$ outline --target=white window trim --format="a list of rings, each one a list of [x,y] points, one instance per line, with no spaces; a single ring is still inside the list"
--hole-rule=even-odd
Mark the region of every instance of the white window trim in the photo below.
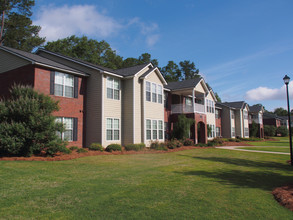
[[[121,98],[120,89],[121,91],[120,87],[121,89],[121,83],[120,79],[115,79],[117,78],[107,76],[106,79],[106,95],[107,99],[110,99],[119,101]],[[108,89],[111,89],[112,91],[112,98],[110,97],[108,97]],[[118,89],[115,89],[114,87],[115,81],[118,82]],[[112,81],[111,83],[112,87],[108,87],[108,80],[109,80],[112,79],[111,81]],[[118,91],[118,99],[116,99],[114,93],[116,91]]]
[[[163,140],[164,140],[164,129],[165,125],[164,124],[164,120],[158,119],[154,119],[146,118],[145,121],[145,135],[147,141]],[[150,130],[148,129],[147,128],[147,123],[146,121],[149,120],[151,121],[151,139],[147,139],[147,130]],[[153,136],[153,121],[156,121],[157,123],[157,127],[156,132],[157,130],[156,134],[157,132],[157,139],[154,139]],[[160,129],[159,128],[159,121],[162,121],[162,129]],[[159,131],[161,130],[162,132],[162,139],[159,138]]]
[[[54,95],[56,96],[70,98],[74,98],[74,76],[66,73],[59,72],[55,72],[54,83]],[[65,88],[66,86],[71,87],[72,87],[73,91],[72,96],[66,96],[65,93]],[[62,86],[62,95],[56,95],[55,86],[56,85]],[[65,84],[65,82],[66,76],[70,76],[68,77],[72,78],[73,81],[73,85],[71,86]],[[63,83],[62,84],[56,83],[56,74],[58,74],[62,75],[62,79]]]
[[[121,139],[121,120],[119,118],[107,117],[105,121],[106,125],[105,126],[106,130],[105,128],[105,139],[107,142],[116,141],[120,141]],[[107,130],[111,130],[107,128],[107,119],[112,119],[112,140],[108,140],[107,137]],[[114,139],[114,120],[118,120],[119,122],[119,139],[115,140]]]
[[[64,128],[65,128],[63,132],[59,132],[57,133],[61,133],[61,140],[65,140],[64,135],[65,135],[65,131],[69,131],[70,130],[72,134],[72,140],[67,140],[65,141],[72,142],[73,142],[74,125],[74,118],[70,117],[61,117],[57,116],[56,119],[57,122],[57,119],[61,119],[61,123],[63,124]],[[64,123],[64,119],[71,119],[72,121],[72,128],[70,129],[66,129],[66,125]]]
[[[145,81],[145,101],[150,102],[161,104],[164,104],[164,94],[163,85],[148,81]],[[150,94],[150,100],[147,100],[147,92],[151,93]],[[150,86],[149,89],[148,91],[147,89],[147,84],[148,82]],[[155,95],[156,99],[154,102],[153,95],[154,93]],[[159,96],[161,96],[160,103],[159,100]],[[153,88],[155,88],[155,92],[153,92]],[[161,93],[158,92],[161,91]],[[159,89],[160,88],[162,89]]]

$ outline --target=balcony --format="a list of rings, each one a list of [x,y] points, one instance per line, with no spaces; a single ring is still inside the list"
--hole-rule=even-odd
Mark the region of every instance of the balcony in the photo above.
[[[193,106],[191,105],[176,104],[172,104],[171,107],[171,114],[183,114],[192,113],[196,112],[205,113],[205,106],[201,104],[195,103],[193,104],[195,105],[194,107],[195,111],[193,110]]]

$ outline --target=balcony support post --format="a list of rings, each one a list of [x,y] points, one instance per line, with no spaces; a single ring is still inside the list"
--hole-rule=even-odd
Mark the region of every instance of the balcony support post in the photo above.
[[[193,114],[195,111],[195,92],[193,88],[192,93],[192,100]]]

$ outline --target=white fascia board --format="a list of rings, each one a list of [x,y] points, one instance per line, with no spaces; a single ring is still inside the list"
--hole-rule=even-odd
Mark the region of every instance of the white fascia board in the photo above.
[[[134,75],[131,77],[134,77],[138,75],[144,70],[149,67],[150,64],[152,67],[153,69],[153,67],[152,63],[150,63],[148,64]]]
[[[101,70],[101,72],[109,75],[114,76],[118,78],[122,78],[124,77],[110,72]]]
[[[157,66],[156,68],[144,77],[143,78],[147,79],[148,75],[152,74],[151,73],[156,71],[157,74],[163,83],[163,85],[167,85],[167,83],[159,70]]]

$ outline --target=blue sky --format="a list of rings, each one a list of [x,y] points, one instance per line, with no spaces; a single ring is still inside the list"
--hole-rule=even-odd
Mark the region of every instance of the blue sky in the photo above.
[[[36,5],[33,9],[34,14],[32,18],[35,24],[42,25],[41,35],[46,37],[50,41],[69,36],[74,34],[78,36],[86,35],[90,38],[107,41],[123,58],[132,57],[137,57],[146,51],[159,61],[159,66],[165,66],[170,59],[178,63],[184,60],[193,61],[213,90],[219,94],[223,101],[237,101],[244,100],[250,104],[262,103],[269,110],[279,107],[286,107],[284,83],[282,79],[286,73],[293,79],[293,0],[287,0],[191,0],[128,0],[85,0],[81,1],[73,0],[37,0]],[[290,95],[293,99],[293,82],[290,86]]]

